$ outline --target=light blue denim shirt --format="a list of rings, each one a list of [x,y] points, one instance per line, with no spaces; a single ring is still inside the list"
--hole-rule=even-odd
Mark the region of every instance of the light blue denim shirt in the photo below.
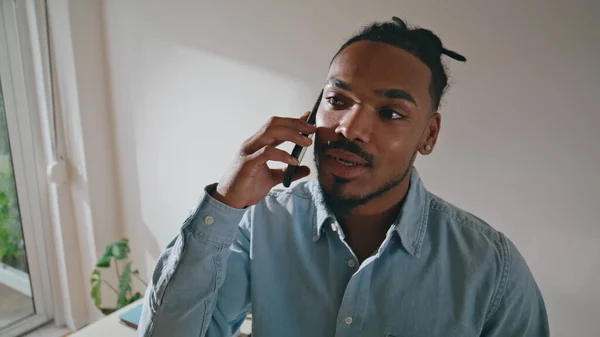
[[[409,190],[399,214],[379,249],[361,264],[346,243],[342,229],[325,207],[316,181],[301,183],[290,189],[272,191],[263,201],[245,210],[235,210],[209,197],[214,185],[209,187],[177,236],[160,257],[146,294],[138,336],[232,336],[250,311],[253,316],[253,337],[387,336],[404,337],[455,337],[484,336],[488,337],[549,336],[546,311],[541,294],[522,256],[507,238],[478,218],[447,203],[426,190],[414,169]]]

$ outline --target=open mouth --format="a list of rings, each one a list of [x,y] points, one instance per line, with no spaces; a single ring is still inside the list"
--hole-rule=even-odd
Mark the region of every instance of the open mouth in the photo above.
[[[343,159],[338,157],[332,156],[330,157],[332,158],[343,165],[346,166],[352,167],[353,166],[366,166],[365,164],[349,161]]]
[[[360,157],[347,153],[332,153],[325,155],[324,165],[334,176],[348,180],[357,179],[367,172],[369,166],[369,163]]]

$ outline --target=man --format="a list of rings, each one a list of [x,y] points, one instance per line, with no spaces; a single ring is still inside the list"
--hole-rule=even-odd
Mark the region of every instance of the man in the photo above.
[[[253,315],[253,336],[289,336],[477,336],[549,336],[545,306],[537,286],[523,258],[507,238],[476,217],[453,206],[427,191],[413,166],[417,154],[428,155],[434,150],[442,119],[437,110],[448,81],[440,58],[447,56],[464,62],[465,58],[442,47],[440,39],[429,30],[409,28],[398,17],[389,22],[373,24],[344,44],[332,61],[317,114],[315,127],[305,122],[308,113],[299,118],[273,118],[243,144],[236,160],[218,184],[207,187],[202,199],[159,260],[146,295],[139,336],[232,336],[250,311]],[[316,134],[314,145],[318,180],[301,183],[290,189],[270,190],[283,181],[284,170],[268,168],[269,159],[297,166],[297,160],[275,146],[287,140],[306,147],[313,141],[302,134]],[[301,166],[294,179],[308,175],[308,167]]]

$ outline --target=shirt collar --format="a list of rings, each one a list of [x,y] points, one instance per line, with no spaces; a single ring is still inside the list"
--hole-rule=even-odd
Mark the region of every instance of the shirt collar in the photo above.
[[[398,215],[392,226],[399,236],[402,244],[406,251],[417,258],[420,253],[427,224],[428,211],[430,200],[429,195],[415,167],[413,167],[410,179],[410,186],[408,192]],[[309,187],[315,203],[316,211],[316,221],[313,228],[313,241],[318,241],[321,236],[325,223],[331,223],[335,222],[335,217],[328,210],[323,199],[320,185],[317,180],[310,182]]]

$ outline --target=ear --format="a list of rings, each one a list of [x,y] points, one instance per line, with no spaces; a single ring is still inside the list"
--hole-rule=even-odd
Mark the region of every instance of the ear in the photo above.
[[[419,152],[423,155],[427,155],[431,153],[435,147],[441,126],[441,115],[437,112],[429,118],[428,123],[423,133],[419,146]]]

